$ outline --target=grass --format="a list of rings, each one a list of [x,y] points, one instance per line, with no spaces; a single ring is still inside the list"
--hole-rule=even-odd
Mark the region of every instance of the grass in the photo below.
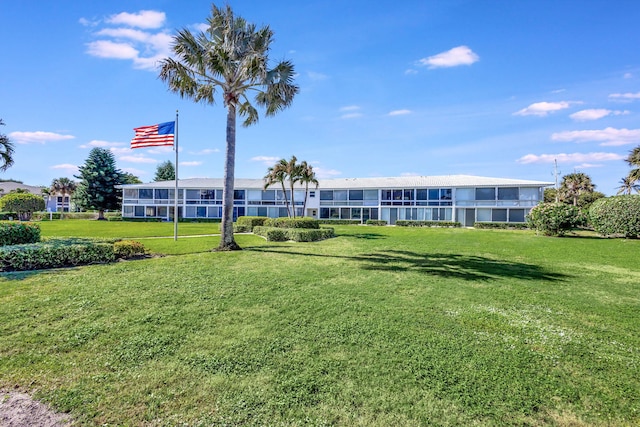
[[[0,388],[19,387],[71,414],[79,425],[519,425],[636,425],[640,423],[640,267],[637,262],[640,241],[592,238],[547,238],[521,231],[336,226],[337,238],[315,243],[269,243],[253,235],[236,236],[245,250],[231,253],[211,253],[218,237],[140,240],[153,251],[180,255],[71,269],[1,275],[0,283]],[[130,223],[129,228],[114,228],[109,236],[149,237],[155,232]],[[71,229],[51,230],[42,222],[43,234],[80,233]]]

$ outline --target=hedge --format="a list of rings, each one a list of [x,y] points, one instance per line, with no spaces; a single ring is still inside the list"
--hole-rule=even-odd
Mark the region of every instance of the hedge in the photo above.
[[[461,223],[452,221],[429,221],[407,220],[398,220],[395,225],[401,227],[461,227]]]
[[[262,226],[256,226],[253,230],[254,234],[264,237],[269,241],[284,241],[307,242],[316,241],[334,237],[334,229],[328,227],[315,229],[285,228]]]
[[[242,216],[238,217],[236,223],[234,223],[234,232],[239,233],[248,232],[252,232],[253,228],[257,226],[262,226],[268,218],[267,217],[249,216]]]
[[[319,224],[336,225],[358,225],[362,223],[362,221],[360,220],[335,219],[319,219],[321,220],[317,220]]]
[[[267,218],[263,225],[267,227],[285,228],[300,229],[319,229],[320,225],[318,221],[312,218],[306,217],[293,218],[285,217],[280,218]]]
[[[113,243],[113,248],[115,257],[119,259],[125,259],[134,258],[146,255],[146,250],[143,244],[137,241],[128,240],[124,240]]]
[[[477,222],[474,224],[474,228],[483,229],[527,229],[529,228],[527,223],[519,223],[497,222]]]
[[[604,236],[623,236],[627,238],[635,238],[640,237],[640,195],[622,195],[597,200],[592,204],[589,210],[589,222],[596,232]]]
[[[40,241],[40,227],[36,224],[32,223],[12,222],[0,222],[0,246],[23,244],[35,243]]]
[[[529,227],[548,236],[561,236],[575,227],[583,223],[583,216],[578,207],[559,202],[560,203],[541,203],[532,208],[527,217],[527,222]]]
[[[366,225],[375,226],[385,226],[387,225],[387,221],[381,220],[376,220],[370,219],[366,221]]]

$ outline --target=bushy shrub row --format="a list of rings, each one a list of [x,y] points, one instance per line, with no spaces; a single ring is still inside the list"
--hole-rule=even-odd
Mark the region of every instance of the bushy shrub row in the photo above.
[[[483,229],[525,229],[529,228],[527,223],[519,223],[497,222],[477,222],[474,224],[474,228]]]
[[[362,223],[362,221],[360,220],[335,219],[320,219],[322,220],[317,220],[319,224],[336,225],[357,225]]]
[[[263,226],[256,226],[253,230],[254,234],[264,237],[269,241],[284,241],[307,242],[316,241],[334,237],[334,229],[328,227],[315,229],[293,228],[286,228]]]
[[[10,222],[0,222],[0,246],[35,243],[40,241],[40,227],[36,224],[32,223]]]
[[[461,227],[461,223],[452,221],[429,221],[407,220],[396,220],[396,226],[405,227]]]
[[[622,195],[597,200],[592,204],[589,210],[589,221],[595,231],[604,236],[623,236],[629,238],[635,238],[640,237],[640,195]]]
[[[253,228],[257,226],[262,226],[268,218],[267,217],[249,216],[240,216],[234,224],[234,232],[238,233],[247,232],[252,232]]]
[[[387,225],[387,221],[381,220],[376,220],[370,219],[366,221],[366,225],[377,226],[385,226]]]
[[[45,242],[0,247],[0,272],[33,270],[112,262],[118,259],[124,259],[137,257],[146,254],[146,250],[140,242],[132,241],[116,241],[112,239],[68,238],[61,239],[57,238],[43,241]]]
[[[542,203],[532,208],[527,218],[527,222],[530,228],[535,230],[539,233],[549,236],[561,236],[570,231],[574,228],[584,223],[583,215],[578,207],[562,203]]]
[[[285,228],[298,229],[319,229],[320,227],[319,222],[313,218],[305,217],[290,218],[288,217],[282,217],[280,218],[267,218],[263,225],[267,227]]]

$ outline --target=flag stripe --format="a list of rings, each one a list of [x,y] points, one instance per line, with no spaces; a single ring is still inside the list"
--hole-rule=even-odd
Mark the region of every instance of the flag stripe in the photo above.
[[[134,128],[135,133],[134,137],[131,141],[131,149],[137,148],[148,147],[174,145],[174,136],[175,122],[166,122],[159,124]]]

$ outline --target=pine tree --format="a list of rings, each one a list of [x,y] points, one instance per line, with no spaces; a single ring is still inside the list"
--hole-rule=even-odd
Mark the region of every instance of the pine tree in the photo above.
[[[154,181],[158,182],[159,181],[170,181],[175,179],[175,167],[171,161],[167,160],[157,166]]]
[[[99,213],[98,220],[104,220],[104,210],[116,210],[120,208],[121,198],[121,190],[114,187],[124,182],[124,175],[120,170],[116,168],[115,159],[111,151],[100,148],[94,148],[91,151],[84,165],[79,167],[79,175],[74,176],[80,180],[77,190],[75,199],[76,205],[82,209],[89,210],[98,210]]]

